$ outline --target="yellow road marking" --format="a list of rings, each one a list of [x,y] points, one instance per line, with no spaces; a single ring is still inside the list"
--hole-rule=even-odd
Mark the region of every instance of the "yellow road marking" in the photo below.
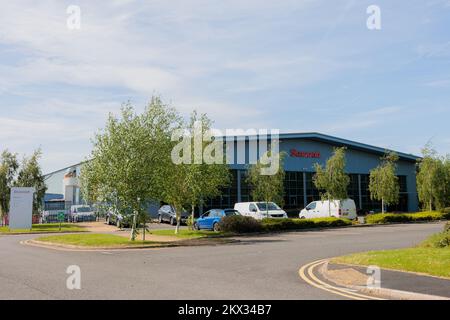
[[[307,277],[305,273],[306,268],[308,268],[310,264],[304,266],[299,270],[299,274],[302,279],[306,282],[312,286],[331,293],[346,297],[352,299],[361,300],[365,300],[367,299],[362,299],[356,298],[353,296],[347,295],[342,293],[338,291],[333,290],[325,287],[323,285],[319,285],[314,282]]]
[[[384,300],[384,299],[379,298],[371,296],[364,295],[359,293],[351,292],[347,289],[346,289],[339,287],[332,287],[336,289],[336,290],[363,298],[367,299]],[[315,263],[310,269],[308,273],[313,280],[325,286],[330,286],[330,284],[328,284],[322,281],[315,276],[313,272],[314,268],[321,264],[322,262],[318,263]]]
[[[302,267],[299,271],[299,275],[304,281],[313,286],[322,290],[348,298],[358,300],[383,300],[383,299],[351,292],[347,290],[328,284],[322,281],[316,277],[313,273],[314,268],[326,261],[326,259],[312,262]],[[310,278],[309,279],[306,273],[307,272]]]

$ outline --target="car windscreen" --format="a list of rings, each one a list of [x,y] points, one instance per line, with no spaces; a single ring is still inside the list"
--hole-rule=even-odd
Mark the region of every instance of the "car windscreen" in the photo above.
[[[230,216],[239,215],[239,212],[236,210],[228,210],[224,211],[224,212],[226,216]]]
[[[77,211],[77,212],[81,213],[92,212],[92,209],[89,207],[80,207],[76,209]]]
[[[258,209],[261,211],[280,210],[282,209],[275,204],[276,203],[270,202],[268,203],[262,202],[258,203],[257,202]]]

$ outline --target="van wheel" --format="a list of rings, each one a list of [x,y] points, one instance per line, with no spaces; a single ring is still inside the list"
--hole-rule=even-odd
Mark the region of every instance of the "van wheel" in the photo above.
[[[303,216],[301,217],[299,218],[301,219],[305,219],[307,218]]]
[[[215,224],[214,222],[213,229],[215,232],[219,232],[220,230],[219,224],[216,222]]]

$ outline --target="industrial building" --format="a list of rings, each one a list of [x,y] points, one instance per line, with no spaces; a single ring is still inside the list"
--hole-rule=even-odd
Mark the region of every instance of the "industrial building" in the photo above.
[[[280,152],[285,152],[284,168],[286,172],[285,187],[285,208],[288,212],[302,209],[310,202],[320,199],[319,191],[314,187],[313,179],[315,162],[324,165],[332,154],[335,147],[346,147],[346,171],[349,175],[351,180],[348,190],[349,197],[355,201],[357,208],[366,211],[377,211],[381,209],[381,203],[371,200],[369,190],[369,172],[380,164],[380,159],[387,150],[382,148],[318,133],[291,133],[287,134],[280,134],[278,139]],[[220,197],[208,201],[203,210],[210,208],[232,208],[236,202],[245,202],[251,200],[251,189],[246,180],[247,168],[250,161],[249,146],[251,140],[259,138],[254,136],[233,137],[234,156],[239,148],[243,146],[245,150],[245,163],[237,164],[230,164],[232,176],[232,182],[230,186],[224,189]],[[64,200],[67,204],[78,204],[82,202],[78,181],[81,163],[68,168],[64,168],[46,175],[45,179],[48,189],[46,199],[47,205],[51,205],[52,199],[58,201]],[[401,152],[397,152],[399,159],[397,166],[397,173],[400,184],[400,200],[398,204],[388,209],[392,211],[413,212],[419,208],[416,184],[416,164],[419,157]]]

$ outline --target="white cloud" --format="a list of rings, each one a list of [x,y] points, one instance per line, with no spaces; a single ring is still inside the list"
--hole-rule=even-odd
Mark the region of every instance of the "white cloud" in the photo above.
[[[396,9],[390,2],[385,22],[389,32],[369,33],[365,27],[365,7],[358,2],[330,3],[325,1],[297,0],[276,1],[242,0],[157,0],[151,1],[115,0],[107,2],[78,1],[82,11],[82,27],[80,31],[69,31],[66,26],[66,2],[47,0],[37,1],[16,0],[2,3],[0,14],[0,85],[0,143],[28,153],[41,144],[45,152],[45,163],[52,169],[80,161],[89,149],[89,139],[97,128],[102,127],[109,111],[117,112],[121,103],[130,99],[139,108],[155,93],[170,101],[186,115],[194,108],[209,114],[219,128],[265,128],[280,125],[323,132],[354,134],[393,122],[408,110],[397,107],[379,108],[369,112],[358,112],[352,97],[364,97],[366,92],[353,92],[352,81],[370,81],[372,75],[380,76],[391,66],[406,65],[388,56],[398,49],[393,45],[400,39],[408,45],[415,32],[410,28],[399,28],[388,18]],[[409,49],[419,47],[417,53],[426,58],[447,58],[448,44],[429,39],[430,45],[410,45]],[[326,91],[349,85],[348,95],[342,94],[341,101],[333,101],[339,93]],[[305,121],[321,113],[326,108],[329,114],[319,121]],[[444,87],[447,83],[434,81],[427,84],[436,88]],[[399,21],[409,23],[412,17],[403,13]],[[349,104],[353,107],[341,107],[342,114],[337,114],[336,106]],[[349,70],[354,80],[344,77]],[[383,101],[384,106],[397,103]],[[334,85],[321,87],[327,81]],[[361,73],[363,78],[355,80]]]

